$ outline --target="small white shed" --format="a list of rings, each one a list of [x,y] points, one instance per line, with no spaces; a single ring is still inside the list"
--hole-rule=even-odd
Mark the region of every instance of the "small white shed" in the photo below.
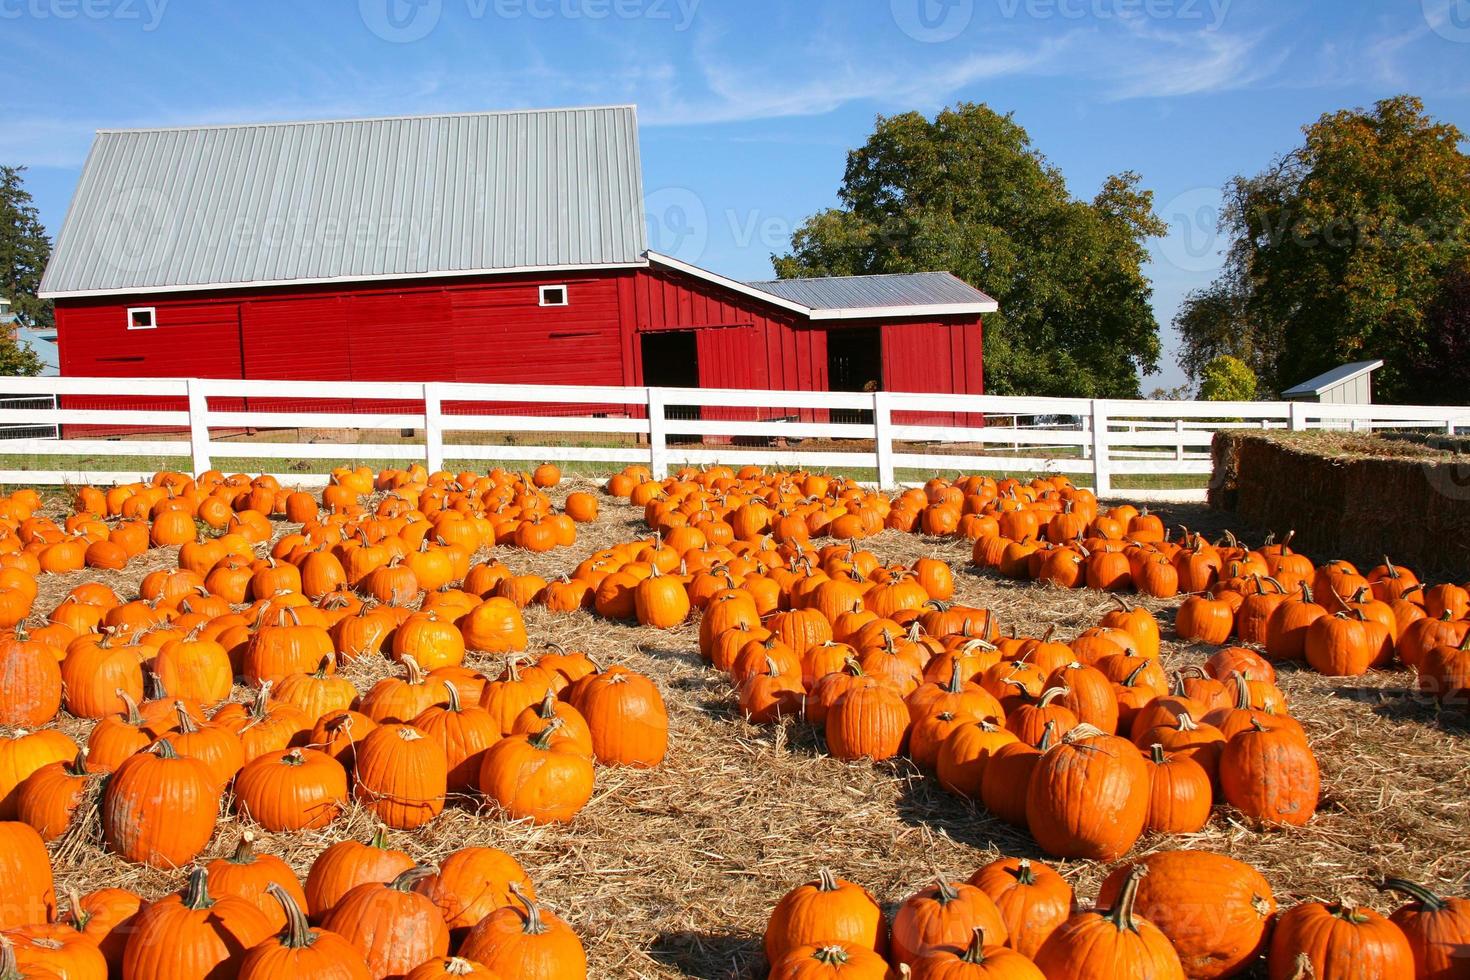
[[[1282,399],[1290,401],[1300,401],[1330,404],[1373,404],[1372,373],[1382,367],[1384,362],[1379,359],[1343,365],[1282,392]]]

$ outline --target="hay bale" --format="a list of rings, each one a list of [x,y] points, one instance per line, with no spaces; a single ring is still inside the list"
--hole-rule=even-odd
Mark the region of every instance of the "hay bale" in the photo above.
[[[1300,547],[1323,558],[1340,557],[1376,562],[1383,553],[1426,573],[1464,579],[1470,572],[1470,454],[1462,440],[1412,440],[1327,432],[1228,432],[1217,433],[1212,446],[1216,473],[1208,496],[1213,507],[1233,510],[1246,521],[1282,534],[1295,529]]]

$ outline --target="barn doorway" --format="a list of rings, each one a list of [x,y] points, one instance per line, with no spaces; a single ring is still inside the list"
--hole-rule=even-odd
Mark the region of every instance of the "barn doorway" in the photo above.
[[[640,333],[643,385],[650,387],[681,388],[695,388],[700,387],[697,334],[693,331],[664,330]],[[700,406],[671,404],[665,407],[666,418],[673,420],[700,420]],[[699,437],[669,434],[668,440],[682,442],[695,440]]]
[[[882,390],[882,353],[881,330],[877,328],[831,330],[827,332],[829,390],[836,392],[856,392]],[[831,413],[831,422],[838,424],[873,424],[872,410],[834,409]]]

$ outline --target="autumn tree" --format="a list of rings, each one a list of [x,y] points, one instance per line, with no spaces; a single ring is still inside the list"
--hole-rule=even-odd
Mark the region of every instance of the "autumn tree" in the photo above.
[[[1166,231],[1152,210],[1152,198],[1132,172],[1110,177],[1091,201],[1071,197],[1061,174],[1032,144],[1027,132],[1011,118],[982,105],[963,103],[929,118],[915,112],[880,119],[865,146],[850,152],[839,195],[841,206],[813,215],[795,233],[790,254],[772,257],[780,277],[949,271],[997,299],[1001,311],[985,319],[986,389],[992,393],[1102,397],[1139,397],[1139,374],[1155,373],[1160,352],[1158,326],[1151,309],[1151,285],[1143,273],[1146,240]]]
[[[1183,341],[1179,363],[1195,378],[1215,358],[1225,353],[1244,361],[1270,390],[1278,391],[1346,362],[1381,358],[1386,365],[1376,378],[1377,395],[1385,401],[1463,400],[1465,389],[1442,386],[1431,351],[1447,349],[1440,334],[1456,317],[1434,312],[1456,302],[1447,290],[1456,269],[1463,269],[1470,246],[1470,157],[1461,149],[1465,136],[1454,126],[1430,119],[1418,98],[1402,96],[1378,102],[1372,109],[1330,113],[1305,129],[1305,142],[1255,177],[1234,179],[1227,191],[1222,227],[1231,240],[1225,271],[1213,285],[1188,297],[1174,323]]]

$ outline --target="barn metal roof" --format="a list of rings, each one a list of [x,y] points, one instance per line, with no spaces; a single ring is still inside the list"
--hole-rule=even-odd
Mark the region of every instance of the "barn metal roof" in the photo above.
[[[998,307],[995,300],[947,272],[753,281],[747,285],[817,311],[830,312],[861,310],[868,311],[918,307],[933,308],[956,307],[955,312],[994,312]]]
[[[1383,367],[1384,363],[1381,359],[1352,363],[1340,366],[1282,392],[1282,398],[1288,398],[1319,395],[1334,387]]]
[[[270,124],[99,131],[43,281],[42,296],[158,291],[643,264],[646,244],[636,110],[630,106]]]

